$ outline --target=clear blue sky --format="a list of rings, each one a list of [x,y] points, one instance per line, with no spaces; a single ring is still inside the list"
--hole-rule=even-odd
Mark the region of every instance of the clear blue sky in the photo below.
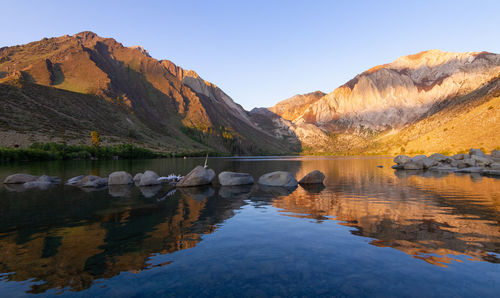
[[[0,0],[2,25],[0,29],[0,46],[22,44],[43,38],[77,33],[88,29],[104,37],[112,37],[126,46],[141,45],[155,58],[171,60],[182,67],[195,70],[205,79],[218,85],[236,101],[248,109],[258,106],[270,106],[281,100],[297,94],[318,90],[329,92],[361,72],[373,66],[393,61],[398,57],[429,49],[439,49],[449,51],[487,51],[500,53],[500,1],[299,1],[216,1],[108,1],[104,0],[96,1],[10,1]]]

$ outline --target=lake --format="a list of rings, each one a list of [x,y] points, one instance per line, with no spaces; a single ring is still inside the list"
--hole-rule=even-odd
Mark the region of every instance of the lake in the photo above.
[[[40,296],[174,296],[322,296],[497,297],[500,292],[500,179],[467,174],[394,171],[392,159],[380,157],[269,157],[265,158],[209,158],[208,165],[218,173],[224,170],[252,173],[256,181],[261,174],[278,170],[289,171],[298,179],[316,168],[326,174],[325,186],[292,189],[248,187],[221,187],[217,185],[176,190],[167,185],[155,188],[117,187],[92,191],[61,185],[46,190],[32,189],[24,191],[14,186],[0,184],[0,297],[14,297],[36,294]],[[13,173],[46,174],[66,179],[82,174],[106,176],[113,171],[124,170],[132,174],[150,169],[163,176],[173,173],[185,175],[195,166],[204,163],[204,158],[178,159],[93,161],[67,161],[7,164],[0,165],[0,180]]]

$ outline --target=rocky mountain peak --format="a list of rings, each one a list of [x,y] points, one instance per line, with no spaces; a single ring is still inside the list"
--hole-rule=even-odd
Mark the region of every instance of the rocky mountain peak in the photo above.
[[[142,48],[144,47],[140,45],[137,45],[133,46],[129,47],[129,48],[137,50],[142,54],[146,56],[151,58],[150,54],[149,53],[146,49]]]

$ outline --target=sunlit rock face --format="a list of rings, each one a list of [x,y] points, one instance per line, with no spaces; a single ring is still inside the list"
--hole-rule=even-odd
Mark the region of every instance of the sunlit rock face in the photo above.
[[[483,52],[477,52],[455,53],[432,50],[417,54],[400,57],[392,63],[375,67],[361,74],[311,105],[300,116],[292,120],[297,123],[305,122],[323,125],[334,123],[342,127],[363,127],[378,130],[394,127],[399,127],[417,119],[442,100],[456,96],[464,95],[480,87],[498,75],[500,71],[500,55]]]
[[[455,53],[431,50],[412,55],[400,57],[391,63],[374,67],[358,75],[329,94],[320,97],[321,92],[299,95],[283,101],[268,109],[272,122],[265,122],[260,119],[259,126],[279,137],[291,134],[297,137],[303,150],[313,152],[349,152],[353,149],[362,150],[372,145],[377,134],[383,132],[395,137],[403,129],[420,124],[419,129],[412,137],[417,138],[441,124],[450,121],[453,117],[438,115],[449,112],[455,116],[464,115],[479,104],[492,98],[499,88],[495,85],[500,73],[500,55],[484,52]],[[420,123],[433,115],[439,118],[440,123]],[[478,140],[471,137],[465,139],[464,149]],[[439,147],[442,151],[450,144],[457,144],[454,139]],[[265,114],[261,111],[253,110],[251,114],[253,121],[255,113]],[[477,131],[484,131],[481,125],[474,125]],[[457,133],[462,133],[468,131],[462,129]]]

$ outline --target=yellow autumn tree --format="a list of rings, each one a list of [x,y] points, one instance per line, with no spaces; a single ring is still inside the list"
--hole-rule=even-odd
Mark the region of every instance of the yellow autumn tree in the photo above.
[[[90,135],[91,135],[91,141],[93,146],[98,147],[100,146],[100,142],[99,133],[96,131],[92,131]]]

